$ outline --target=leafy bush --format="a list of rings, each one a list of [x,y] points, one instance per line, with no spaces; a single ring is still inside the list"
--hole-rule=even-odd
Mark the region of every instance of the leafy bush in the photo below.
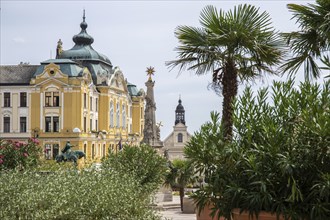
[[[28,167],[32,167],[37,165],[39,161],[41,153],[41,149],[38,139],[30,138],[27,143],[17,141],[7,140],[0,140],[0,170],[17,169],[21,170]]]
[[[64,220],[87,219],[113,219],[117,220],[138,219],[160,219],[150,207],[149,197],[145,197],[145,192],[141,189],[138,181],[132,176],[126,173],[119,173],[114,171],[100,172],[78,172],[74,170],[53,172],[43,175],[37,172],[4,172],[0,173],[0,219],[59,219]]]
[[[157,190],[164,181],[165,176],[167,169],[167,164],[165,158],[158,154],[156,150],[149,146],[144,144],[137,146],[133,146],[125,145],[122,150],[117,153],[110,151],[108,155],[102,162],[102,170],[114,170],[120,173],[126,174],[134,177],[138,182],[144,191],[149,195]]]
[[[235,134],[232,142],[226,143],[222,141],[219,114],[211,113],[211,122],[202,126],[201,130],[194,135],[185,149],[185,153],[206,176],[208,185],[196,193],[195,198],[200,206],[211,200],[215,206],[215,209],[220,210],[220,214],[228,217],[233,208],[240,208],[256,215],[263,210],[285,215],[293,220],[298,219],[330,219],[330,213],[330,81],[324,83],[323,88],[319,85],[308,82],[301,83],[295,90],[293,80],[286,82],[274,82],[270,96],[267,89],[261,89],[256,96],[249,88],[245,89],[243,95],[238,98],[234,104],[234,122]],[[209,172],[204,170],[210,168]],[[207,149],[211,151],[206,153]]]

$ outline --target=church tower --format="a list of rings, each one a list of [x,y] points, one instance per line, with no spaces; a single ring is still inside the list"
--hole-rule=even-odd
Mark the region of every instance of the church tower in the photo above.
[[[175,122],[173,127],[173,131],[171,133],[164,141],[164,151],[166,150],[168,154],[170,160],[172,160],[176,158],[183,159],[184,159],[184,157],[183,150],[186,143],[186,142],[190,140],[191,136],[187,130],[187,128],[185,118],[185,110],[182,104],[181,96],[180,98],[179,96],[178,104],[175,110]]]
[[[178,125],[176,124],[181,123],[185,125],[185,112],[184,108],[182,104],[181,98],[180,96],[178,103],[179,101],[179,103],[176,108],[175,113],[175,125]]]

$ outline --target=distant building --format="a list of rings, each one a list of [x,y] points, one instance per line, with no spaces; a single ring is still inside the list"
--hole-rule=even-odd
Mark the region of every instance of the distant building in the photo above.
[[[183,159],[184,158],[183,151],[185,144],[190,140],[191,136],[188,132],[187,129],[185,118],[185,112],[184,108],[182,104],[181,98],[179,98],[179,103],[176,108],[175,113],[175,124],[171,133],[163,142],[164,142],[164,150],[167,150],[168,155],[170,160],[177,158]]]
[[[73,37],[75,44],[70,50],[63,50],[61,40],[58,41],[56,59],[52,59],[41,62],[40,65],[28,65],[24,64],[14,65],[0,65],[0,139],[13,139],[25,141],[30,137],[37,137],[44,149],[45,159],[53,159],[60,151],[68,140],[74,146],[72,150],[81,150],[86,153],[87,159],[98,160],[106,155],[109,148],[115,151],[124,143],[138,144],[143,138],[144,120],[144,101],[145,94],[143,90],[138,90],[135,85],[127,82],[121,70],[117,67],[113,68],[112,64],[108,58],[95,50],[91,45],[94,40],[86,31],[85,13],[81,25],[81,32]]]

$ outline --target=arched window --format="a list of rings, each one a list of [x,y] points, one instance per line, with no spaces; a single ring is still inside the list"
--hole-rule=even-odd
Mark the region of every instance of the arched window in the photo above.
[[[122,127],[125,128],[126,128],[126,109],[124,104],[123,103],[122,110]]]
[[[121,127],[120,126],[120,113],[119,108],[119,104],[117,101],[116,108],[116,118],[117,128]]]
[[[110,107],[110,127],[114,127],[114,108],[113,103],[111,100]]]
[[[178,136],[178,142],[181,143],[183,142],[183,137],[182,133],[179,133]]]

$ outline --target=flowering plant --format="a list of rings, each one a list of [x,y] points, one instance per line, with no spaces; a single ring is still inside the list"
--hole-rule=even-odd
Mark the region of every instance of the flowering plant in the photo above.
[[[25,168],[37,165],[40,157],[41,149],[39,145],[39,141],[34,138],[29,138],[27,143],[22,142],[18,141],[8,140],[0,140],[0,170],[17,169],[21,170]]]

